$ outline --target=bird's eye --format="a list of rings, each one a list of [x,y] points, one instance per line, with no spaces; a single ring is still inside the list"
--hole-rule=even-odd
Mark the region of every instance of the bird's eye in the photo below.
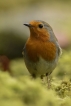
[[[41,24],[38,25],[39,28],[43,28],[43,25]]]

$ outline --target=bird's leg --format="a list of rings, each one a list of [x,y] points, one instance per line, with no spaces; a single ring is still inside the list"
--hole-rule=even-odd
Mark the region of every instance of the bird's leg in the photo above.
[[[45,76],[42,75],[40,76],[43,81],[43,77]]]
[[[34,74],[31,75],[33,76],[31,77],[36,78],[36,75]]]
[[[49,90],[51,85],[50,82],[50,77],[47,72],[46,74],[48,86],[48,88]]]
[[[42,81],[42,85],[43,83],[45,86],[46,83],[44,75],[41,75],[40,77]]]

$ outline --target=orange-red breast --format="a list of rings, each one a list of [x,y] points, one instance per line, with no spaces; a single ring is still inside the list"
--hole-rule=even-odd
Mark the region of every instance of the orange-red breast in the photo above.
[[[39,20],[33,20],[35,21],[31,21],[30,23],[23,24],[28,27],[29,27],[30,31],[30,36],[27,41],[24,47],[23,52],[24,59],[26,66],[28,70],[34,78],[35,77],[39,76],[43,77],[41,76],[45,74],[47,75],[50,75],[55,68],[58,62],[59,57],[61,53],[61,49],[58,42],[56,37],[55,36],[53,31],[50,25],[47,23],[43,21]]]

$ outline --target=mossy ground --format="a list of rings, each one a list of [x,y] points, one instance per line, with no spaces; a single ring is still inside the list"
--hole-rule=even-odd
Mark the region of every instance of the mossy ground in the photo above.
[[[71,80],[70,78],[71,74],[70,67],[71,61],[70,56],[71,58],[71,52],[68,52],[68,53],[64,51],[63,55],[61,57],[57,67],[53,73],[52,72],[51,79],[51,86],[49,90],[46,78],[44,78],[43,82],[40,78],[34,79],[31,77],[25,66],[24,61],[23,59],[19,59],[13,60],[11,62],[10,67],[13,73],[13,77],[8,74],[10,73],[4,72],[1,69],[0,72],[0,106],[31,106],[71,106]]]

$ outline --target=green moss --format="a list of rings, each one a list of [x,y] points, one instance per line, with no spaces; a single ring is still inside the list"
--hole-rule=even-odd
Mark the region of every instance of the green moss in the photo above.
[[[40,78],[39,80],[39,78],[35,79],[32,78],[26,68],[23,60],[21,59],[12,60],[10,64],[10,67],[12,71],[14,76],[12,78],[9,74],[9,73],[2,72],[2,70],[0,70],[0,106],[13,106],[11,105],[16,106],[71,106],[70,97],[71,99],[71,80],[70,75],[71,77],[70,67],[71,67],[70,65],[71,61],[70,56],[71,58],[71,52],[65,52],[65,50],[61,58],[60,59],[60,60],[56,69],[52,74],[51,81],[51,86],[49,90],[47,86],[48,85],[45,77],[43,82]],[[62,73],[62,74],[59,73],[63,72]]]
[[[46,105],[53,106],[57,106],[57,97],[54,91],[52,90],[48,90],[45,88],[46,87],[42,85],[41,81],[37,79],[35,80],[30,80],[32,79],[26,76],[23,76],[23,80],[19,78],[20,79],[16,79],[9,76],[8,73],[6,73],[0,72],[0,87],[1,85],[0,90],[0,100],[2,100],[0,103],[1,106],[3,100],[6,105],[4,106],[8,106],[9,103],[12,102],[11,106],[13,104],[16,106],[17,104],[19,105],[17,106],[22,106],[23,103],[24,106],[28,105],[29,106],[34,106],[32,105],[37,106],[48,106]],[[16,101],[13,100],[15,99]],[[17,103],[21,103],[19,104]]]

